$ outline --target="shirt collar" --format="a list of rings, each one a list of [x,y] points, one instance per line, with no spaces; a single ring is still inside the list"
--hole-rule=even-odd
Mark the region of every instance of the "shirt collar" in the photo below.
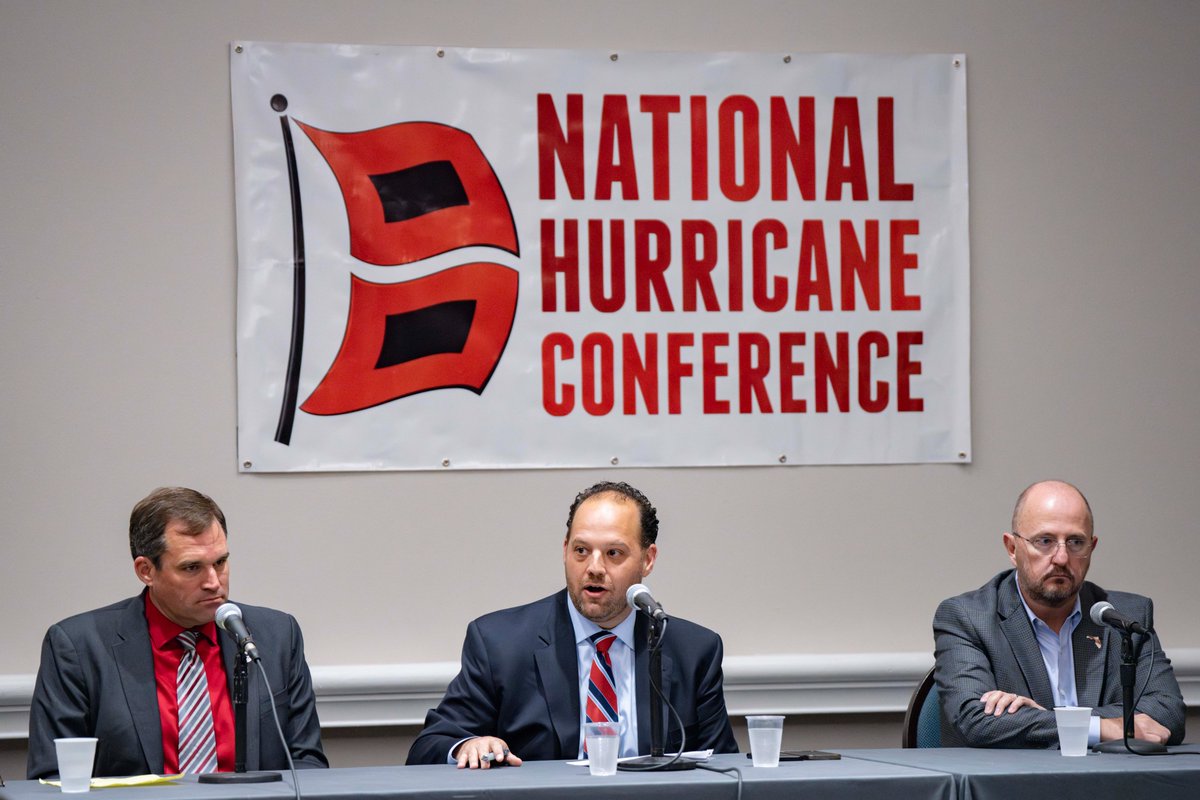
[[[1035,625],[1040,624],[1047,627],[1049,626],[1035,614],[1027,603],[1022,593],[1019,580],[1017,583],[1018,595],[1026,613],[1031,622]],[[1067,618],[1065,624],[1072,629],[1076,626],[1081,619],[1081,605],[1079,597],[1077,592],[1074,602],[1073,611]]]
[[[154,649],[161,649],[175,641],[179,634],[189,629],[179,625],[165,616],[156,606],[147,590],[143,595],[150,639]],[[216,625],[214,620],[195,629],[202,639],[206,639],[211,644],[216,644]]]
[[[619,640],[632,650],[634,649],[634,630],[636,619],[636,612],[631,611],[621,623],[610,629],[604,629],[581,614],[571,600],[569,593],[566,593],[565,600],[572,624],[577,645],[582,643],[601,630],[608,630],[616,635]]]

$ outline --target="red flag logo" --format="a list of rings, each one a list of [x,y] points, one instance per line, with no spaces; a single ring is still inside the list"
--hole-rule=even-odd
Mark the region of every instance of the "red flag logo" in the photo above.
[[[481,393],[492,374],[510,334],[517,301],[517,276],[513,270],[491,263],[471,263],[401,284],[375,284],[351,275],[350,313],[342,346],[326,376],[300,409],[315,415],[345,414],[429,389],[459,387]]]
[[[472,136],[464,131],[441,124],[421,122],[402,123],[364,132],[338,133],[325,131],[297,122],[331,167],[345,200],[350,228],[350,253],[359,260],[378,265],[406,264],[466,246],[493,246],[517,255],[517,239],[510,207],[494,171]]]
[[[329,370],[300,409],[315,415],[331,415],[353,412],[416,393],[443,388],[464,388],[482,394],[506,346],[515,316],[519,280],[516,270],[497,264],[476,261],[395,285],[372,283],[352,275],[349,313],[342,345]],[[406,265],[466,246],[491,246],[518,255],[515,225],[507,199],[491,165],[469,133],[444,125],[424,122],[402,123],[369,131],[342,133],[325,131],[296,121],[331,167],[345,202],[350,234],[350,254],[361,261],[379,265]]]

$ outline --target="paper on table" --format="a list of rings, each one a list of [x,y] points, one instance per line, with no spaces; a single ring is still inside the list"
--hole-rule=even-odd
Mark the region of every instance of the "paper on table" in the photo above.
[[[123,787],[162,785],[176,782],[182,778],[182,774],[170,775],[162,775],[149,774],[143,775],[114,778],[91,778],[90,787],[94,789]],[[56,780],[39,779],[41,784],[61,787],[61,782]]]
[[[713,754],[713,749],[709,749],[702,751],[685,751],[681,757],[695,760],[708,760]],[[582,760],[568,761],[566,765],[575,766],[588,766],[589,762],[586,758]],[[644,756],[619,757],[618,763],[626,762]],[[666,753],[665,756],[669,757],[673,757],[676,753]]]

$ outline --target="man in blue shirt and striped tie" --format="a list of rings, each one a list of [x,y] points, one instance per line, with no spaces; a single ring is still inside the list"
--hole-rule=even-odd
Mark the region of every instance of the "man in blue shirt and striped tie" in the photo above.
[[[655,509],[641,492],[625,483],[601,482],[579,493],[569,511],[563,548],[566,588],[540,601],[482,616],[468,626],[460,670],[437,709],[432,709],[408,756],[408,764],[452,763],[461,768],[488,768],[499,764],[518,765],[524,760],[573,759],[584,755],[583,723],[590,721],[616,721],[621,727],[620,755],[649,754],[651,743],[646,619],[627,605],[626,591],[651,573],[657,558],[658,517]],[[723,699],[722,640],[707,628],[673,617],[667,623],[663,641],[664,690],[682,721],[682,728],[669,715],[664,748],[738,752]]]

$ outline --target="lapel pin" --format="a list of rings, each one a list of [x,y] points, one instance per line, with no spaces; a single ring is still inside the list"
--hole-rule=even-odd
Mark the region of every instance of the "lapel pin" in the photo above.
[[[1084,637],[1092,641],[1095,645],[1097,649],[1102,649],[1101,637],[1093,635],[1089,635]]]

